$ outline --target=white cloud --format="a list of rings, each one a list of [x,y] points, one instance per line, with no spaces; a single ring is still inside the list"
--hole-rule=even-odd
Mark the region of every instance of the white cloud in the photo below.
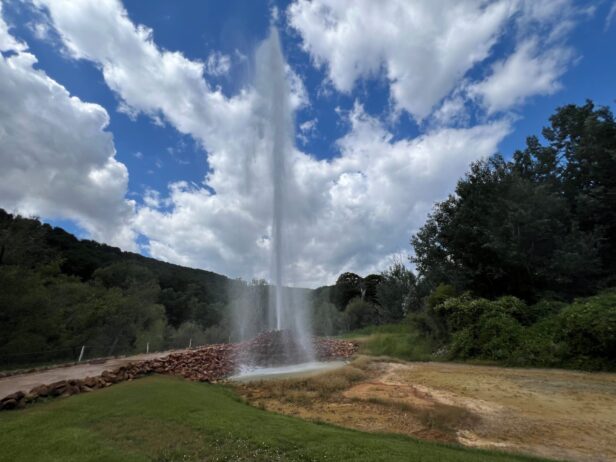
[[[288,7],[289,24],[300,34],[304,48],[317,65],[326,67],[328,77],[338,91],[351,92],[357,79],[386,76],[396,111],[406,110],[419,121],[429,116],[443,99],[462,84],[469,71],[491,56],[493,46],[512,28],[517,29],[517,40],[531,33],[542,38],[542,43],[547,49],[534,59],[546,58],[546,65],[555,65],[551,62],[558,50],[551,50],[570,31],[577,13],[570,0],[506,0],[486,1],[482,0],[446,1],[421,0],[417,1],[393,0],[378,2],[370,0],[358,0],[350,4],[333,0],[297,0]],[[568,63],[559,61],[558,70]]]
[[[311,278],[305,282],[313,284],[324,281],[332,282],[341,271],[352,270],[365,274],[369,272],[382,270],[391,256],[407,250],[410,234],[421,226],[434,201],[445,197],[452,189],[460,175],[467,169],[470,161],[492,154],[509,130],[508,122],[501,121],[468,129],[437,129],[412,140],[393,141],[393,136],[375,119],[367,115],[359,105],[348,115],[352,130],[339,141],[341,155],[332,161],[317,161],[306,155],[299,156],[294,169],[301,193],[301,203],[306,206],[295,220],[295,227],[291,233],[303,243],[297,250],[296,274]]]
[[[206,73],[214,76],[219,77],[228,74],[231,67],[231,60],[229,56],[216,51],[209,54],[205,65]]]
[[[311,136],[316,132],[317,123],[319,119],[315,118],[304,122],[299,125],[299,130],[298,137],[304,145],[306,144]]]
[[[30,215],[37,215],[49,218],[67,218],[75,220],[95,238],[130,249],[134,247],[134,234],[129,225],[133,211],[133,203],[125,200],[128,178],[126,167],[116,160],[112,135],[105,130],[109,121],[107,113],[101,106],[81,101],[40,70],[35,69],[36,57],[28,51],[27,46],[10,35],[6,24],[0,14],[0,51],[13,53],[0,57],[0,170],[0,207]]]
[[[158,191],[148,188],[147,187],[143,196],[143,202],[149,207],[154,209],[158,209],[161,205],[160,193]]]
[[[272,186],[263,178],[269,178],[270,160],[258,140],[259,96],[249,88],[229,98],[207,84],[204,64],[189,60],[180,53],[157,48],[149,29],[132,24],[120,2],[108,0],[101,1],[35,0],[48,6],[52,22],[73,58],[93,60],[100,67],[107,84],[130,110],[158,117],[199,141],[208,152],[210,171],[202,184],[173,183],[166,194],[145,191],[144,205],[136,209],[134,229],[149,239],[148,250],[155,257],[186,265],[210,269],[231,276],[268,277]],[[351,128],[338,143],[339,155],[331,160],[319,160],[298,150],[292,152],[289,185],[293,202],[288,222],[289,250],[293,257],[290,281],[310,286],[332,282],[341,271],[351,270],[363,273],[380,270],[393,256],[407,249],[409,237],[423,222],[434,201],[446,197],[470,161],[492,154],[511,128],[506,119],[467,128],[435,128],[412,140],[396,140],[379,121],[366,114],[359,103],[345,116]],[[511,13],[499,3],[491,7],[453,10],[475,19],[468,31],[447,12],[437,23],[446,22],[451,33],[458,31],[451,44],[460,56],[448,56],[445,64],[426,58],[426,72],[442,72],[426,88],[432,96],[424,98],[418,109],[429,108],[451,84],[444,69],[461,75],[468,64],[482,59],[499,30],[494,24]],[[294,108],[306,103],[301,88],[288,67],[287,74],[293,93],[290,103]],[[461,46],[467,42],[476,43],[481,35],[483,45]],[[432,45],[432,39],[414,44]],[[400,73],[400,85],[409,83]],[[369,19],[389,12],[380,10]],[[368,37],[369,28],[361,32]],[[400,56],[390,62],[399,63]]]
[[[2,4],[0,1],[0,51],[9,51],[9,50],[17,52],[26,50],[27,46],[14,38],[10,33],[8,24],[4,20],[2,14]]]
[[[123,6],[116,0],[34,0],[35,4],[48,8],[51,20],[68,52],[73,58],[90,60],[100,65],[106,84],[122,98],[122,108],[133,115],[141,112],[153,117],[161,116],[184,134],[191,134],[201,141],[207,150],[225,149],[246,120],[240,120],[249,115],[250,100],[244,92],[232,99],[226,98],[219,89],[212,89],[204,78],[205,70],[204,63],[189,60],[180,53],[158,49],[154,42],[152,30],[144,26],[135,26],[130,20]]]
[[[434,200],[444,198],[472,160],[492,154],[509,130],[508,122],[502,121],[467,129],[444,129],[434,131],[413,140],[392,141],[392,135],[376,120],[365,114],[360,105],[348,115],[352,129],[340,142],[340,156],[330,161],[320,161],[296,150],[292,161],[294,205],[287,232],[293,260],[290,277],[297,285],[313,286],[333,282],[340,272],[350,270],[365,274],[383,269],[392,256],[408,249],[409,234],[421,225]],[[169,199],[173,211],[163,212],[148,208],[140,209],[136,223],[141,232],[150,238],[150,252],[160,258],[192,266],[211,268],[232,275],[268,277],[270,221],[268,185],[254,185],[246,189],[214,195],[204,189],[182,182],[171,186]],[[249,183],[264,177],[266,157],[256,157]],[[238,169],[223,179],[235,184],[244,178]],[[215,171],[212,176],[221,181],[222,177]]]
[[[605,30],[607,31],[611,26],[613,21],[616,16],[616,1],[614,1],[610,8],[610,9],[606,17],[604,29]]]
[[[482,1],[449,2],[419,1],[411,2],[400,0],[377,2],[370,0],[359,0],[350,5],[334,0],[298,0],[288,8],[289,23],[302,35],[304,49],[310,53],[316,63],[326,65],[329,77],[336,88],[344,92],[351,91],[357,79],[378,76],[383,70],[390,84],[391,95],[398,106],[408,111],[418,119],[426,117],[438,101],[445,97],[470,68],[487,57],[504,24],[514,11],[508,1],[499,1],[488,4]]]
[[[460,92],[445,100],[432,116],[435,123],[441,126],[453,126],[464,125],[469,122],[469,117],[467,112],[466,103],[464,96],[464,92]]]
[[[37,39],[42,40],[49,40],[49,27],[46,23],[42,22],[31,22],[29,26],[33,34]]]
[[[311,105],[310,104],[308,93],[304,85],[302,78],[287,64],[286,67],[287,80],[289,81],[291,97],[290,100],[292,108],[295,110]]]
[[[569,49],[560,47],[550,48],[545,51],[541,51],[538,43],[532,39],[521,43],[514,53],[505,59],[494,64],[491,74],[484,80],[471,86],[468,91],[470,95],[480,97],[489,114],[508,109],[522,103],[530,96],[552,94],[562,88],[558,80],[566,70],[567,63],[571,60],[572,53]]]

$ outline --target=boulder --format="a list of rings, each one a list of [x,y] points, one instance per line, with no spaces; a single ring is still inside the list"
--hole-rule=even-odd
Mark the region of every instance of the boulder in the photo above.
[[[49,393],[49,389],[47,385],[38,385],[30,390],[30,394],[34,394],[40,397],[46,397]]]
[[[0,409],[3,410],[7,410],[16,409],[18,406],[18,401],[14,399],[6,399],[1,401],[0,402]]]
[[[18,401],[25,397],[25,393],[21,391],[17,391],[17,392],[10,394],[4,397],[1,401],[3,402],[6,400],[13,400]]]
[[[56,382],[55,382],[51,384],[48,386],[49,394],[49,395],[54,396],[60,396],[65,394],[69,386],[68,382],[64,380]]]

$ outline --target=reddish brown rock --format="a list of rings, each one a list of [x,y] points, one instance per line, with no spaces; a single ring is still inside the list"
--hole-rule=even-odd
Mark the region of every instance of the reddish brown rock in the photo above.
[[[3,410],[9,410],[16,409],[18,405],[18,401],[14,399],[5,399],[1,401],[0,402],[0,409]]]
[[[181,376],[189,380],[205,382],[215,382],[226,378],[234,372],[238,363],[242,363],[246,357],[260,358],[267,363],[282,363],[293,359],[293,339],[288,337],[284,332],[274,331],[261,334],[253,340],[237,344],[217,344],[170,354],[166,357],[150,360],[130,363],[115,370],[107,370],[97,377],[87,377],[82,380],[65,380],[46,385],[42,385],[32,388],[26,400],[24,392],[15,393],[0,400],[0,409],[12,409],[23,407],[26,402],[34,401],[40,396],[66,396],[108,387],[115,383],[155,373]],[[317,359],[324,361],[349,358],[357,352],[358,344],[351,341],[335,339],[313,338],[313,346]]]
[[[2,403],[3,402],[7,400],[13,400],[18,401],[25,397],[25,393],[21,391],[17,391],[17,392],[10,394],[1,399]]]
[[[59,396],[65,394],[69,385],[67,381],[63,380],[51,384],[48,386],[49,394],[49,395],[54,396]]]
[[[40,397],[45,397],[49,394],[49,390],[47,385],[38,385],[30,390],[30,394],[34,394]]]

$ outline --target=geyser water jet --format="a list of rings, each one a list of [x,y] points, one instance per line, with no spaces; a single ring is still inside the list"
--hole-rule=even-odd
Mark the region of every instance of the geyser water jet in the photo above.
[[[267,306],[262,305],[262,293],[254,287],[248,289],[250,295],[237,298],[234,309],[235,331],[240,340],[248,340],[263,331],[278,331],[276,336],[267,340],[285,351],[270,358],[248,358],[249,363],[272,366],[275,357],[281,358],[281,364],[308,362],[314,360],[311,331],[307,309],[308,305],[305,290],[291,288],[293,282],[287,272],[290,260],[287,232],[290,218],[289,208],[294,202],[292,183],[293,171],[290,161],[293,155],[294,141],[293,113],[290,101],[290,88],[287,78],[286,66],[277,29],[272,26],[269,36],[259,47],[256,54],[256,65],[255,88],[257,96],[255,115],[255,154],[267,162],[272,206],[270,242],[271,258],[271,283]],[[266,313],[257,313],[259,309]]]

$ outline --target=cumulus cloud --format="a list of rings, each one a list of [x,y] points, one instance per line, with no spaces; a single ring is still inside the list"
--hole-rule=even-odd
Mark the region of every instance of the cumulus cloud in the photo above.
[[[10,33],[8,24],[4,20],[2,14],[2,4],[0,1],[0,51],[10,51],[17,52],[24,51],[28,48],[25,44],[20,42],[13,37]]]
[[[398,110],[406,110],[419,121],[430,115],[439,102],[457,88],[471,69],[491,56],[493,47],[506,33],[508,28],[517,27],[520,37],[532,32],[545,38],[544,45],[553,46],[571,27],[576,11],[569,0],[547,0],[539,2],[528,0],[500,0],[488,2],[482,0],[452,1],[416,1],[392,0],[385,2],[358,0],[351,5],[334,0],[297,0],[288,7],[289,24],[300,33],[304,49],[318,65],[326,67],[328,77],[337,90],[349,93],[358,79],[376,77],[384,73],[389,83],[391,96]],[[567,61],[563,52],[549,51],[532,56],[531,64],[552,66],[552,72],[557,78]],[[511,80],[517,76],[514,59],[508,67],[502,66],[500,78]],[[544,91],[546,86],[555,87],[554,81],[542,85],[539,91]],[[511,71],[512,75],[505,77],[506,71]]]
[[[125,200],[128,178],[127,168],[116,160],[112,135],[105,130],[109,122],[108,114],[101,106],[81,101],[40,70],[34,68],[37,60],[24,43],[18,41],[9,33],[7,25],[2,18],[0,6],[0,75],[0,207],[30,215],[38,215],[49,218],[67,218],[75,220],[95,238],[130,249],[134,248],[134,233],[129,226],[133,211],[133,203]]]
[[[410,233],[422,224],[435,199],[445,197],[470,161],[493,153],[510,128],[506,120],[467,129],[446,129],[430,132],[413,140],[393,141],[393,137],[379,121],[370,117],[358,103],[347,117],[352,129],[339,141],[340,155],[332,161],[320,160],[296,150],[292,156],[293,206],[287,231],[289,250],[293,256],[289,277],[298,285],[313,286],[333,282],[340,272],[350,270],[365,274],[382,270],[392,257],[407,250]],[[140,209],[137,220],[138,228],[150,238],[150,251],[158,257],[188,265],[213,268],[233,275],[268,277],[270,231],[269,188],[264,185],[233,193],[213,194],[200,187],[182,182],[171,185],[168,199],[173,212],[160,211],[150,207]],[[258,181],[267,167],[267,157],[254,158],[252,181]],[[242,176],[238,171],[224,179],[236,183]]]
[[[444,198],[452,189],[457,179],[467,168],[470,161],[491,155],[510,130],[508,122],[503,120],[466,129],[436,129],[411,140],[394,140],[392,134],[376,119],[366,114],[361,105],[357,104],[347,116],[352,128],[339,142],[340,155],[332,161],[319,161],[299,153],[295,165],[295,173],[301,194],[301,203],[308,204],[299,217],[295,217],[293,234],[302,240],[297,250],[296,277],[303,275],[309,279],[304,282],[313,285],[321,281],[333,281],[341,271],[357,271],[364,274],[382,270],[394,256],[407,251],[410,234],[422,225],[435,200]]]
[[[366,113],[359,103],[342,116],[351,128],[338,142],[336,157],[322,161],[296,148],[290,155],[290,190],[293,199],[287,241],[293,260],[290,279],[298,285],[313,286],[332,282],[341,271],[350,270],[365,273],[382,269],[392,256],[408,249],[408,236],[422,224],[434,201],[444,198],[471,161],[492,154],[512,127],[506,118],[493,119],[478,126],[465,126],[459,100],[465,92],[451,93],[470,68],[487,57],[506,23],[516,14],[518,2],[455,2],[451,8],[429,2],[356,2],[357,8],[343,9],[326,0],[298,1],[288,9],[289,17],[316,61],[327,64],[333,85],[346,92],[357,79],[383,71],[391,83],[392,96],[399,105],[419,118],[427,116],[439,101],[451,94],[450,103],[441,106],[442,120],[458,120],[459,128],[445,128],[440,123],[414,139],[396,139],[380,121]],[[269,276],[272,186],[267,180],[271,166],[266,152],[255,141],[258,137],[259,95],[249,87],[228,98],[207,82],[207,64],[189,60],[179,52],[164,50],[156,45],[151,29],[133,24],[122,5],[116,0],[34,0],[49,10],[50,20],[72,58],[90,60],[99,66],[106,83],[118,96],[126,110],[161,119],[198,141],[207,152],[210,171],[201,183],[174,182],[166,192],[147,191],[134,216],[133,228],[148,238],[148,251],[157,258],[247,278]],[[287,67],[293,109],[309,103],[301,78]],[[365,23],[358,24],[360,9]]]
[[[542,52],[536,40],[527,40],[519,45],[516,51],[505,59],[494,64],[491,74],[484,80],[469,87],[469,94],[480,98],[490,114],[522,104],[529,96],[551,94],[559,90],[561,86],[558,80],[565,71],[572,54],[569,49],[557,47]]]
[[[229,71],[231,67],[231,60],[229,56],[216,51],[209,54],[209,55],[206,61],[206,72],[210,75],[217,76],[221,76],[226,75]]]

